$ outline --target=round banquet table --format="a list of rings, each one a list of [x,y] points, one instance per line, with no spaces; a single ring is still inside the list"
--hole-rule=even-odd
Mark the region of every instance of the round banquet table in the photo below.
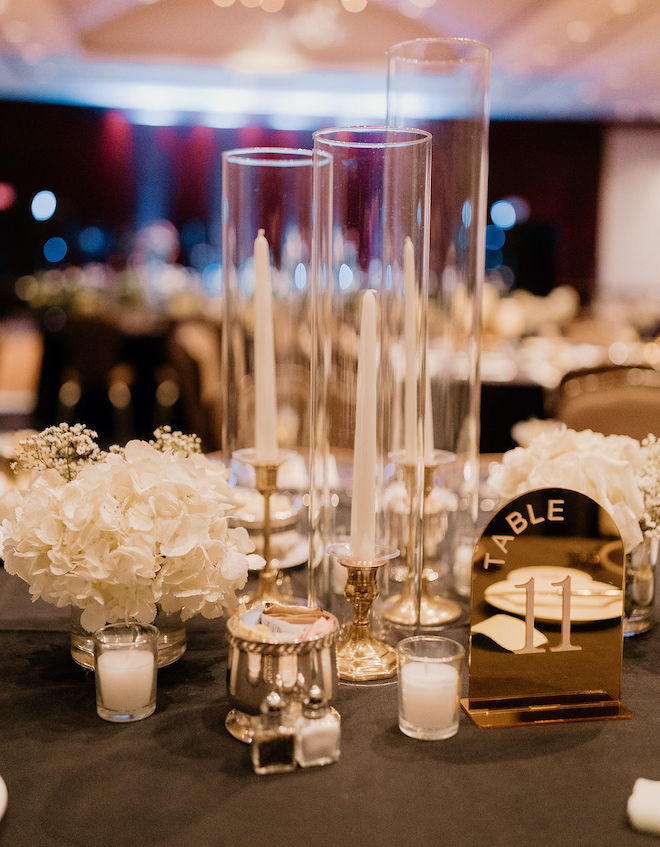
[[[480,731],[462,714],[457,736],[437,743],[411,740],[398,730],[396,683],[365,686],[340,685],[336,706],[342,715],[342,753],[338,764],[280,775],[258,776],[252,772],[248,747],[228,736],[223,723],[229,708],[225,684],[227,649],[222,622],[194,620],[188,624],[188,650],[178,662],[159,671],[157,712],[144,721],[126,725],[107,724],[96,716],[93,673],[75,666],[68,651],[67,611],[27,602],[23,584],[0,569],[0,772],[8,787],[9,803],[0,827],[2,847],[122,847],[126,845],[173,847],[340,845],[567,845],[638,845],[659,843],[655,837],[634,832],[626,820],[626,802],[637,776],[660,780],[660,627],[624,643],[623,699],[634,718]],[[444,630],[446,635],[467,642],[466,624]]]

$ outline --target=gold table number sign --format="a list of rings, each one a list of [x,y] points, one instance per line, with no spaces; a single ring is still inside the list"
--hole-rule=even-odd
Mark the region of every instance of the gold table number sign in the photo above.
[[[620,700],[623,635],[624,554],[622,541],[610,516],[593,499],[576,491],[560,488],[545,488],[527,492],[508,502],[492,517],[479,539],[473,557],[468,699],[460,701],[467,714],[479,727],[499,727],[560,721],[632,717]]]

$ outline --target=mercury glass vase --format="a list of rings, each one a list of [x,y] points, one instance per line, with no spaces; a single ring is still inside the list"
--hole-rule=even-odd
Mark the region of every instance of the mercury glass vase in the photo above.
[[[157,615],[153,623],[158,629],[158,668],[171,664],[180,658],[186,650],[187,645],[185,625],[179,613],[165,613],[158,607]],[[72,657],[77,664],[88,669],[94,669],[94,635],[82,627],[80,621],[82,610],[76,607],[72,607],[70,637],[70,649]]]
[[[469,595],[471,554],[461,556],[461,551],[472,550],[476,541],[478,516],[478,456],[480,436],[480,365],[481,303],[485,262],[485,240],[488,156],[490,49],[481,43],[461,38],[427,38],[398,43],[388,50],[387,124],[419,127],[431,133],[432,145],[428,319],[428,342],[435,448],[455,454],[455,461],[439,465],[436,484],[455,501],[450,512],[444,557],[449,586],[464,595]]]

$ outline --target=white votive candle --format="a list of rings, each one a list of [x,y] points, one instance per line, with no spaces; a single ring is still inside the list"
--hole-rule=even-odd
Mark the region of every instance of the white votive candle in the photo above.
[[[154,672],[154,656],[151,650],[138,649],[110,650],[102,653],[97,659],[96,668],[100,684],[102,701],[105,709],[118,712],[132,713],[148,706],[152,699]]]
[[[403,733],[417,739],[432,740],[449,738],[457,732],[459,719],[459,690],[464,649],[458,642],[439,636],[414,636],[400,640],[397,647],[399,674],[398,698],[399,712],[399,727]]]
[[[404,664],[401,669],[399,683],[401,687],[402,713],[405,722],[418,730],[425,731],[440,732],[453,730],[456,722],[458,698],[458,671],[450,665],[414,661]]]

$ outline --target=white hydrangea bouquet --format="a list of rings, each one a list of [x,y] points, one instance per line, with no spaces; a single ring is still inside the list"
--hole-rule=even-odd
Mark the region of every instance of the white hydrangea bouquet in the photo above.
[[[589,430],[575,431],[562,426],[539,435],[526,447],[519,447],[505,453],[502,460],[491,469],[488,482],[491,489],[505,501],[531,489],[557,486],[579,491],[597,501],[610,515],[617,525],[626,553],[631,552],[645,537],[660,538],[660,443],[653,434],[641,441],[626,436],[612,435],[608,436]]]
[[[15,468],[28,472],[26,484],[11,489],[0,498],[0,553],[8,573],[17,575],[29,584],[30,595],[61,607],[71,605],[82,608],[81,625],[90,632],[110,621],[153,622],[159,605],[165,613],[180,612],[183,621],[198,613],[209,618],[218,617],[236,606],[236,592],[245,586],[249,567],[263,564],[244,528],[229,528],[228,515],[237,508],[226,468],[200,454],[199,438],[160,428],[151,442],[134,440],[105,454],[96,444],[96,433],[81,425],[49,427],[20,444]]]

